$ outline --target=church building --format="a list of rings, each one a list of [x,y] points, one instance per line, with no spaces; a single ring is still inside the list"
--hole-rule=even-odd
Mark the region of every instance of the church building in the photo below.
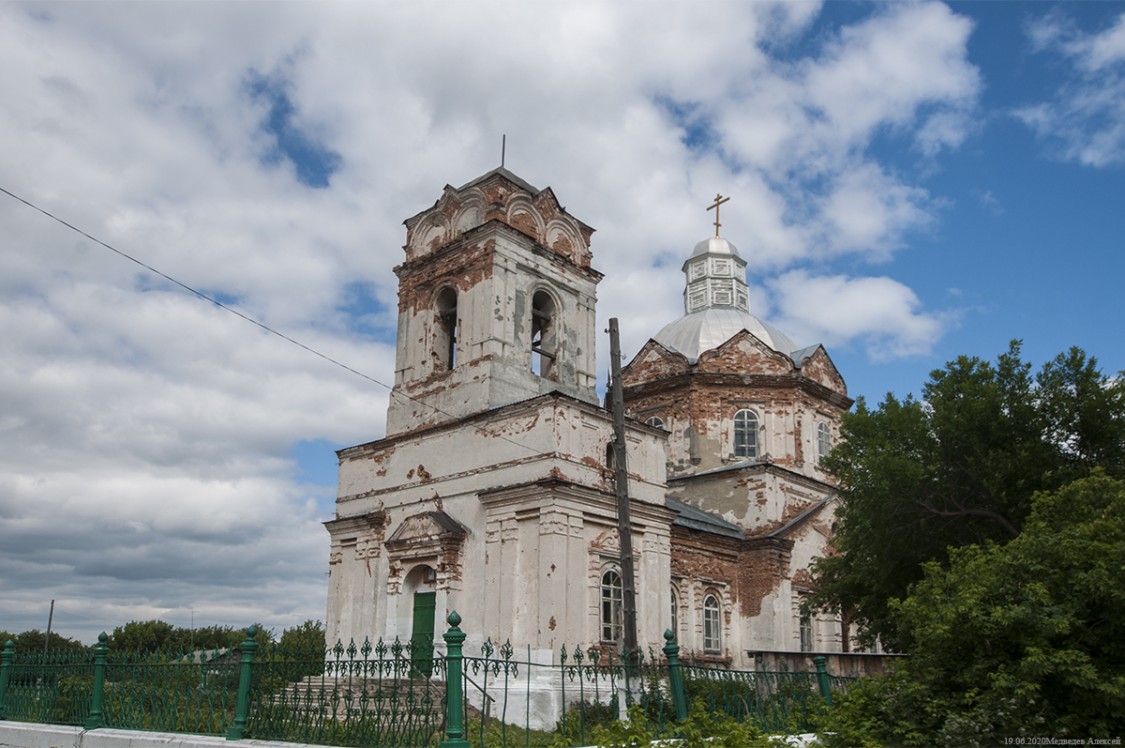
[[[455,608],[462,616],[469,654],[482,641],[509,642],[539,662],[556,662],[562,646],[619,647],[622,637],[622,583],[614,479],[607,455],[614,438],[612,417],[597,395],[595,290],[602,276],[592,265],[591,228],[564,210],[550,188],[539,190],[501,166],[459,188],[447,186],[433,206],[406,220],[405,256],[400,266],[396,367],[385,438],[341,450],[336,518],[326,523],[331,540],[327,624],[328,641],[411,639],[441,648],[446,615]],[[750,314],[745,260],[719,232],[717,198],[714,236],[696,244],[685,262],[684,314],[654,334],[622,372],[626,409],[626,444],[639,644],[660,648],[665,629],[672,629],[685,655],[740,669],[775,665],[789,653],[847,651],[847,630],[838,620],[802,612],[801,600],[812,588],[809,563],[829,551],[835,498],[833,480],[818,464],[837,436],[841,415],[852,405],[843,380],[822,345],[799,347],[776,328]]]

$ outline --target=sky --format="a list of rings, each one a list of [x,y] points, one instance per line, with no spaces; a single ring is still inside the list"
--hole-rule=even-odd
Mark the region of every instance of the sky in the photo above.
[[[434,204],[446,185],[460,186],[500,165],[503,135],[506,167],[540,189],[549,187],[573,216],[594,227],[594,266],[602,272],[597,324],[619,317],[626,359],[682,310],[682,261],[714,230],[707,206],[722,193],[722,233],[747,260],[752,309],[803,346],[823,342],[856,398],[919,393],[930,372],[960,354],[994,359],[1016,338],[1035,368],[1074,345],[1096,356],[1107,375],[1125,369],[1116,293],[1125,273],[1125,2],[752,2],[419,2],[0,3],[0,631],[45,630],[54,599],[53,631],[87,641],[128,621],[159,618],[179,626],[264,624],[275,631],[325,616],[329,520],[334,512],[336,449],[382,438],[394,360],[397,264],[403,260],[404,220]],[[607,338],[597,351],[600,372],[609,367]],[[244,317],[202,299],[183,287],[205,293]]]

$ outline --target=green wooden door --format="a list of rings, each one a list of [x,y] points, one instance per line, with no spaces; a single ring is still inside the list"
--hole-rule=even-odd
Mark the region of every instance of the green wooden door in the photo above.
[[[429,678],[432,673],[433,665],[433,651],[436,598],[436,592],[415,592],[413,600],[413,615],[411,645],[412,674]]]

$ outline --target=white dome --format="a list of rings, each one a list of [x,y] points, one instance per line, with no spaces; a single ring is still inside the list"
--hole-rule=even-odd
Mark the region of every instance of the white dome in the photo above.
[[[667,325],[652,338],[668,349],[681,353],[693,364],[703,352],[717,348],[742,330],[748,331],[775,351],[789,355],[799,349],[792,340],[774,326],[761,320],[749,313],[738,309],[713,307],[681,317]]]
[[[695,246],[691,256],[692,258],[706,254],[725,254],[740,257],[739,253],[734,245],[724,238],[718,237],[713,237],[699,242]]]

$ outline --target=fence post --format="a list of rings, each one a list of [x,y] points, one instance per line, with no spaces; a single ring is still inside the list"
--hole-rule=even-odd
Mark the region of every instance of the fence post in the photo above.
[[[252,672],[251,668],[254,654],[258,646],[254,637],[257,633],[257,625],[251,625],[246,631],[246,639],[240,644],[240,677],[234,718],[228,730],[227,740],[240,740],[246,727],[249,709],[249,695]]]
[[[7,719],[6,695],[10,672],[11,664],[14,657],[14,642],[10,639],[5,642],[2,653],[0,653],[0,720]]]
[[[676,715],[676,721],[682,721],[687,718],[688,712],[684,690],[682,668],[679,659],[679,648],[675,641],[675,633],[669,628],[664,634],[666,642],[663,649],[668,664],[669,674],[669,683]]]
[[[441,748],[469,748],[469,743],[465,738],[463,706],[463,687],[462,676],[463,658],[462,649],[466,634],[458,628],[462,618],[454,609],[446,619],[451,628],[442,636],[447,645],[446,670],[446,737],[441,743]]]
[[[826,665],[826,658],[821,655],[816,655],[813,660],[816,670],[817,679],[821,696],[823,697],[827,706],[832,706],[832,699],[828,673]]]
[[[104,688],[108,647],[108,635],[103,631],[98,638],[98,642],[94,647],[94,677],[91,704],[91,710],[85,722],[85,730],[97,729],[104,726]]]

